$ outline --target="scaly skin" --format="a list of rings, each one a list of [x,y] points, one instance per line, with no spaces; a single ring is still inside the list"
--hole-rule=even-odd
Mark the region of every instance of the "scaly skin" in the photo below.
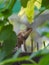
[[[23,43],[28,37],[29,35],[32,31],[32,29],[28,29],[28,30],[21,32],[18,34],[18,41],[17,46],[20,48]]]

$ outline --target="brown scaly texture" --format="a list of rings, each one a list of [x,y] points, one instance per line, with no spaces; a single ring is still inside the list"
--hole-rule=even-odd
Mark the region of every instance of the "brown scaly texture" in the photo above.
[[[32,30],[33,29],[29,28],[27,30],[19,33],[18,36],[18,41],[17,45],[20,49],[21,45],[22,43],[23,45],[23,43],[28,37]]]

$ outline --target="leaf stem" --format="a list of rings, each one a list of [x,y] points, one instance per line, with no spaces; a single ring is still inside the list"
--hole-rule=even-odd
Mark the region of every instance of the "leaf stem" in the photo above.
[[[37,63],[33,60],[30,59],[29,61],[34,64],[37,65]]]

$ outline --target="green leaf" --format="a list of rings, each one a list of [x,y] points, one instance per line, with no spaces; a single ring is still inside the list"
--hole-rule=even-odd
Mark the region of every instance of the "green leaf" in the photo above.
[[[11,1],[7,0],[5,1],[3,1],[1,5],[0,3],[0,12],[4,14],[5,17],[5,15],[8,16],[6,15],[10,16],[7,14],[10,14],[13,8],[15,3],[17,0],[9,0]],[[4,6],[3,7],[3,5],[4,5]]]
[[[4,0],[0,0],[0,5],[3,1]]]
[[[49,38],[49,32],[44,32],[43,31],[42,36],[47,36],[45,37]]]
[[[13,32],[13,27],[10,23],[9,25],[3,26],[2,30],[0,32],[0,41],[4,41],[2,43],[2,48],[0,48],[1,52],[0,53],[0,60],[4,59],[5,57],[12,53],[14,48],[15,48],[17,41],[17,37],[14,31]],[[2,54],[4,51],[4,57]]]
[[[35,5],[39,10],[41,7],[42,0],[36,0]]]
[[[34,16],[34,6],[35,0],[30,0],[29,2],[28,0],[27,6],[25,10],[25,13],[28,19],[28,22],[31,24],[33,22]]]
[[[17,0],[11,0],[11,2],[8,9],[11,10],[13,9],[11,8],[13,8],[15,3],[16,3]]]
[[[8,0],[4,1],[6,0],[3,0],[0,5],[0,12],[5,11],[8,7],[10,3],[10,1]]]
[[[5,21],[1,21],[0,19],[0,26],[3,26],[5,23]]]
[[[0,62],[4,59],[6,55],[5,56],[5,52],[0,50]]]
[[[29,0],[21,0],[21,5],[25,8],[26,7]]]
[[[23,56],[25,57],[13,58],[7,59],[1,62],[0,61],[0,65],[8,64],[9,63],[18,62],[27,60],[29,56]]]
[[[36,65],[34,64],[21,64],[24,65]]]
[[[44,7],[48,9],[49,9],[49,0],[42,0],[42,7]]]
[[[17,0],[14,5],[13,10],[12,8],[12,13],[17,13],[18,14],[21,8],[21,4],[20,0]],[[19,6],[18,7],[18,5],[19,5]]]
[[[6,10],[1,11],[1,12],[5,18],[9,17],[12,13],[12,8],[13,10],[14,5],[17,0],[12,0],[14,1],[11,0],[10,4],[9,4],[8,8],[4,9]]]
[[[49,65],[49,54],[47,54],[47,55],[43,57],[40,61],[38,65]]]
[[[9,25],[3,26],[2,30],[0,32],[0,41],[3,41],[9,38],[9,36],[10,36],[13,29],[13,27],[10,23]]]
[[[16,45],[17,41],[17,37],[15,33],[16,32],[11,31],[9,38],[3,42],[3,45],[2,50],[4,50],[6,54],[8,54],[12,53],[12,52]]]
[[[2,13],[4,17],[4,18],[8,18],[12,13],[13,12],[8,9],[6,9],[6,10],[2,12]]]

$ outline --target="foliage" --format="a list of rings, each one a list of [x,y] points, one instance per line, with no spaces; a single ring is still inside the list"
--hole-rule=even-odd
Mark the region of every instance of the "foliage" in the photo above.
[[[32,19],[34,18],[33,14],[34,16],[34,0],[30,0],[27,4],[27,6],[25,10],[26,15],[30,23],[32,23]]]
[[[25,60],[27,61],[27,60],[33,63],[32,64],[33,65],[44,65],[42,64],[47,65],[49,64],[49,58],[48,60],[49,54],[48,55],[49,51],[49,50],[43,49],[45,50],[41,50],[35,53],[31,54],[31,56],[19,57],[18,57],[21,52],[21,49],[20,49],[15,53],[17,54],[12,55],[13,49],[15,48],[17,41],[17,36],[15,32],[13,30],[13,25],[9,22],[8,17],[13,13],[12,10],[16,1],[17,0],[0,0],[0,41],[1,45],[0,50],[0,65],[6,65],[4,64],[8,65],[8,63],[11,63]],[[35,6],[35,2],[39,2],[38,3],[40,2],[36,0],[21,0],[20,3],[21,3],[21,7],[23,6],[25,9],[25,13],[28,19],[30,24],[31,23],[33,22],[31,22],[30,21],[32,21],[33,17],[34,19],[34,14],[35,8],[34,10]],[[40,12],[41,15],[41,11],[42,13],[45,9],[44,10],[40,10],[42,7],[43,9],[43,7],[47,9],[49,9],[49,0],[45,1],[47,0],[42,0],[42,3],[40,3],[41,7],[41,8],[40,8],[39,7]],[[34,60],[33,62],[32,58],[38,55],[42,55],[41,54],[43,55],[44,53],[44,58],[42,58],[39,62],[39,64],[37,64]],[[46,53],[46,57],[45,55]],[[24,65],[26,65],[25,63]],[[3,5],[3,6],[2,7],[2,5]],[[38,7],[38,6],[37,5],[37,7]],[[20,9],[21,9],[22,8],[20,8]],[[38,15],[39,15],[39,14],[38,13]],[[40,23],[40,22],[39,21],[39,23]],[[28,63],[28,65],[29,65],[29,64]],[[30,64],[30,65],[31,65],[31,64]]]
[[[25,8],[26,7],[29,0],[24,0],[26,1],[22,0],[21,1],[21,5]]]
[[[49,9],[49,0],[45,1],[47,0],[42,0],[42,7],[44,7],[48,9]]]

